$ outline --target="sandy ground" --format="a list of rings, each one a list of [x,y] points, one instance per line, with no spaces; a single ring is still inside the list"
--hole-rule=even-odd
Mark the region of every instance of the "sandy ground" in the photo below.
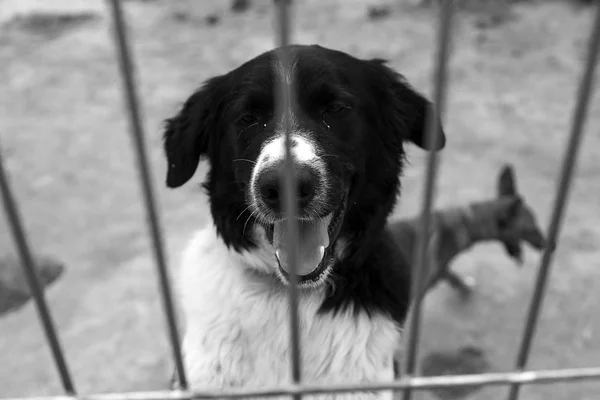
[[[102,5],[90,0],[81,8],[93,14],[70,28],[52,28],[36,33],[10,21],[9,14],[24,7],[22,0],[0,2],[3,25],[0,32],[0,142],[33,247],[59,257],[67,264],[66,274],[47,293],[77,388],[84,393],[165,388],[170,373],[171,361],[130,139],[108,17]],[[448,142],[441,164],[437,206],[462,203],[494,194],[496,173],[504,161],[515,165],[521,189],[545,226],[549,217],[570,122],[592,12],[557,3],[517,6],[512,22],[482,31],[473,15],[459,14],[451,66],[449,102],[445,119]],[[238,16],[227,12],[228,1],[177,1],[167,7],[161,2],[128,2],[127,11],[133,36],[148,145],[172,269],[177,252],[192,229],[208,222],[205,199],[194,184],[174,192],[163,187],[165,167],[160,147],[160,124],[203,79],[231,68],[274,45],[272,15],[266,3]],[[600,317],[598,313],[600,278],[600,207],[600,135],[600,103],[594,97],[571,197],[529,366],[536,368],[600,366]],[[483,349],[493,372],[512,369],[540,257],[528,250],[524,268],[516,269],[497,244],[483,245],[456,260],[457,271],[477,278],[477,295],[467,304],[442,284],[426,302],[421,354],[471,345]],[[431,93],[435,14],[400,4],[389,18],[374,22],[366,19],[366,2],[357,0],[304,0],[296,9],[293,30],[296,43],[319,43],[366,57],[386,57],[422,91]],[[34,308],[31,304],[0,320],[0,396],[14,396],[62,393]],[[417,213],[423,183],[424,153],[412,147],[398,216]],[[600,382],[529,387],[521,392],[524,399],[593,399],[600,391]],[[505,397],[506,388],[484,388],[476,398],[499,399]],[[3,228],[0,232],[0,252],[13,252],[11,239]],[[209,27],[204,17],[216,11],[222,23]],[[200,183],[205,167],[194,178]]]

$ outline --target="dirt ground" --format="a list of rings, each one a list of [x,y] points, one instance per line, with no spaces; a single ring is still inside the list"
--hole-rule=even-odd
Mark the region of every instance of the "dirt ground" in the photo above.
[[[108,16],[101,1],[74,2],[84,15],[59,25],[16,22],[8,17],[25,3],[46,7],[51,1],[0,0],[0,143],[32,244],[38,251],[57,256],[67,264],[64,277],[46,292],[78,390],[86,393],[166,388],[172,365],[125,111]],[[459,204],[494,194],[496,173],[504,162],[514,163],[521,191],[536,211],[542,225],[547,226],[568,133],[592,15],[590,9],[576,9],[560,2],[530,5],[518,4],[507,24],[484,27],[480,16],[462,12],[457,18],[445,123],[448,141],[440,169],[437,206]],[[227,1],[179,1],[127,1],[127,16],[131,24],[148,146],[172,270],[177,251],[191,231],[209,220],[204,197],[194,183],[174,192],[164,188],[165,165],[160,147],[160,125],[202,80],[231,68],[273,46],[273,16],[267,0],[244,13],[230,14]],[[600,261],[600,164],[600,104],[596,95],[590,111],[585,137],[530,363],[531,368],[600,366]],[[497,244],[482,245],[455,261],[456,270],[477,279],[477,293],[466,303],[443,284],[426,301],[421,355],[468,345],[483,350],[492,372],[512,369],[541,256],[528,250],[524,267],[518,270]],[[435,42],[435,12],[396,2],[392,15],[374,22],[367,19],[365,0],[306,0],[297,2],[293,27],[294,41],[334,47],[364,57],[385,57],[420,90],[431,94],[431,76]],[[62,390],[32,303],[0,320],[0,396],[59,394]],[[396,215],[412,215],[418,211],[424,177],[424,152],[411,147],[402,198]],[[600,391],[600,382],[528,387],[522,391],[522,399],[595,399]],[[473,398],[504,399],[507,388],[499,387],[480,390]],[[0,232],[0,253],[14,252],[11,239],[4,227]],[[221,20],[210,26],[205,17],[214,12]],[[203,166],[194,179],[200,183],[205,170]],[[425,392],[416,398],[434,398]]]

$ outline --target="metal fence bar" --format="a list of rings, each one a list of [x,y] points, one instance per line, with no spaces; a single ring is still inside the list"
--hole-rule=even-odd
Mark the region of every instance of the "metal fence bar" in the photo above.
[[[589,41],[587,57],[584,68],[584,73],[579,85],[577,101],[573,115],[572,126],[568,143],[568,147],[565,153],[559,182],[548,233],[548,245],[543,254],[534,292],[530,306],[516,364],[516,370],[523,370],[527,363],[547,285],[553,253],[555,248],[560,230],[567,198],[569,194],[575,163],[577,158],[593,87],[595,70],[600,49],[600,5],[597,5],[593,29]],[[511,386],[508,398],[510,400],[516,400],[519,395],[520,384],[516,383]]]
[[[140,115],[140,107],[133,74],[133,68],[125,25],[123,11],[119,0],[111,0],[115,44],[117,50],[125,100],[128,107],[131,132],[137,157],[137,163],[147,214],[147,219],[151,236],[158,273],[168,331],[180,387],[184,390],[188,387],[183,363],[175,313],[164,251],[163,240],[155,202],[147,154],[144,143],[144,135]]]
[[[289,282],[290,328],[291,365],[292,383],[298,385],[301,380],[301,359],[298,305],[297,271],[298,253],[297,244],[298,240],[297,203],[297,192],[294,161],[291,152],[292,145],[290,131],[291,127],[289,115],[293,99],[293,89],[292,82],[287,82],[283,76],[276,88],[275,98],[279,100],[275,103],[280,105],[282,121],[285,137],[284,181],[283,185],[284,199],[283,211],[286,219],[287,241],[284,245],[287,249],[289,268],[288,278]],[[280,0],[277,5],[278,29],[278,46],[288,46],[290,39],[290,8],[287,0]],[[291,72],[289,55],[285,49],[279,53],[279,60],[282,66],[284,76]],[[301,399],[301,394],[294,394],[294,399]]]
[[[9,183],[9,179],[3,165],[2,152],[0,148],[0,190],[10,230],[14,239],[30,290],[48,343],[65,392],[72,395],[76,393],[75,389],[55,326],[46,302],[44,292],[40,283],[33,256],[23,226],[19,211]]]
[[[431,212],[434,195],[437,170],[437,159],[438,155],[436,151],[430,151],[428,158],[426,181],[424,190],[420,230],[418,234],[417,248],[412,265],[415,266],[412,287],[413,308],[412,306],[407,346],[408,350],[406,357],[405,374],[410,376],[415,374],[419,343],[422,295],[420,296],[423,277],[422,271],[429,261],[427,246]],[[426,147],[435,148],[439,139],[440,127],[438,123],[440,117],[443,113],[446,98],[447,68],[450,46],[452,19],[454,4],[454,0],[447,0],[442,2],[437,40],[438,47],[436,55],[434,83],[434,97],[431,109],[427,117],[426,130]],[[411,389],[406,389],[403,395],[403,400],[410,400],[412,395]]]
[[[27,400],[186,400],[199,399],[269,397],[302,394],[309,395],[331,393],[345,393],[363,391],[401,390],[409,387],[415,390],[426,390],[438,388],[472,386],[496,386],[514,383],[527,384],[539,384],[562,383],[600,379],[600,367],[595,368],[584,368],[545,370],[522,372],[491,373],[464,375],[403,378],[399,380],[386,382],[365,384],[305,385],[288,385],[268,388],[254,389],[235,389],[223,391],[216,390],[206,391],[160,391],[94,394],[82,396],[64,396],[28,397]],[[6,398],[5,400],[25,400],[25,398]]]

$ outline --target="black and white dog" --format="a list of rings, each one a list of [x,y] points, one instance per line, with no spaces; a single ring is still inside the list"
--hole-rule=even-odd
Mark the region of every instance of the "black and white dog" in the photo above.
[[[185,323],[183,346],[186,369],[193,388],[217,388],[274,386],[290,382],[289,310],[286,286],[289,269],[280,189],[284,156],[284,123],[291,127],[292,151],[297,176],[299,211],[299,309],[303,380],[310,383],[369,382],[393,379],[392,357],[400,344],[400,334],[409,306],[411,269],[384,227],[399,193],[405,142],[410,141],[424,149],[425,118],[431,103],[410,87],[403,77],[385,65],[383,59],[361,60],[347,54],[318,46],[293,45],[266,52],[228,73],[209,80],[187,100],[178,114],[165,122],[164,145],[168,162],[167,187],[176,188],[186,183],[194,174],[201,158],[206,157],[211,165],[205,183],[214,224],[197,232],[181,256],[180,297]],[[274,92],[278,84],[289,85],[294,96],[284,108]],[[368,393],[324,398],[378,398],[383,395]],[[443,131],[436,147],[435,152],[445,146]],[[282,53],[290,64],[285,69],[280,61]]]

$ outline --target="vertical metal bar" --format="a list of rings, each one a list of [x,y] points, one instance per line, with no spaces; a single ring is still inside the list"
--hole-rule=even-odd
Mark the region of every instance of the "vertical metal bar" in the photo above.
[[[133,69],[122,8],[119,0],[111,0],[113,23],[115,35],[115,41],[124,88],[125,99],[128,106],[131,132],[137,157],[138,168],[147,214],[147,219],[153,244],[154,252],[158,273],[169,337],[181,389],[187,389],[188,384],[186,377],[182,358],[176,318],[164,252],[163,241],[154,198],[147,154],[144,143],[144,135],[140,115],[140,108],[133,75]]]
[[[278,46],[287,46],[290,42],[290,6],[287,0],[279,0],[277,8],[278,14]]]
[[[289,257],[289,288],[291,364],[292,382],[298,385],[301,381],[301,361],[300,338],[298,314],[297,264],[298,260],[298,244],[297,201],[295,167],[291,152],[290,121],[289,114],[293,99],[293,89],[292,82],[281,78],[276,93],[276,102],[281,108],[281,113],[285,136],[285,149],[284,182],[283,186],[284,196],[284,213],[286,217],[287,243],[285,243]],[[282,47],[287,46],[290,40],[290,13],[288,0],[278,0],[278,45]],[[284,76],[291,72],[290,58],[287,49],[283,48],[279,54],[284,73]],[[303,396],[296,394],[292,398],[299,399]]]
[[[523,370],[526,366],[536,328],[540,310],[543,302],[553,254],[561,227],[564,211],[571,184],[573,172],[579,149],[584,126],[594,83],[594,78],[600,46],[600,3],[596,8],[595,20],[592,33],[589,41],[587,58],[584,69],[584,73],[579,85],[577,102],[575,107],[570,135],[567,149],[565,154],[559,181],[548,234],[548,245],[543,254],[534,292],[528,313],[527,319],[516,363],[516,370]],[[512,384],[510,390],[508,400],[515,400],[519,397],[520,384]]]
[[[59,373],[63,388],[68,395],[75,395],[76,392],[52,318],[46,302],[44,292],[40,283],[35,264],[16,203],[10,187],[9,179],[4,168],[2,157],[0,148],[0,189],[9,226],[11,230],[34,302],[57,368]]]
[[[410,376],[415,374],[419,343],[422,295],[420,295],[423,277],[422,271],[428,261],[427,246],[431,210],[434,197],[437,168],[437,151],[430,151],[428,158],[426,181],[424,191],[420,230],[418,235],[417,248],[413,261],[414,271],[412,292],[413,306],[411,313],[405,369],[405,373]],[[449,54],[454,0],[445,0],[442,4],[437,40],[438,47],[436,56],[434,82],[434,97],[432,106],[427,119],[426,142],[432,149],[439,140],[440,127],[438,121],[443,112],[446,98],[447,68]],[[406,389],[403,395],[403,400],[410,400],[412,395],[412,389]]]

